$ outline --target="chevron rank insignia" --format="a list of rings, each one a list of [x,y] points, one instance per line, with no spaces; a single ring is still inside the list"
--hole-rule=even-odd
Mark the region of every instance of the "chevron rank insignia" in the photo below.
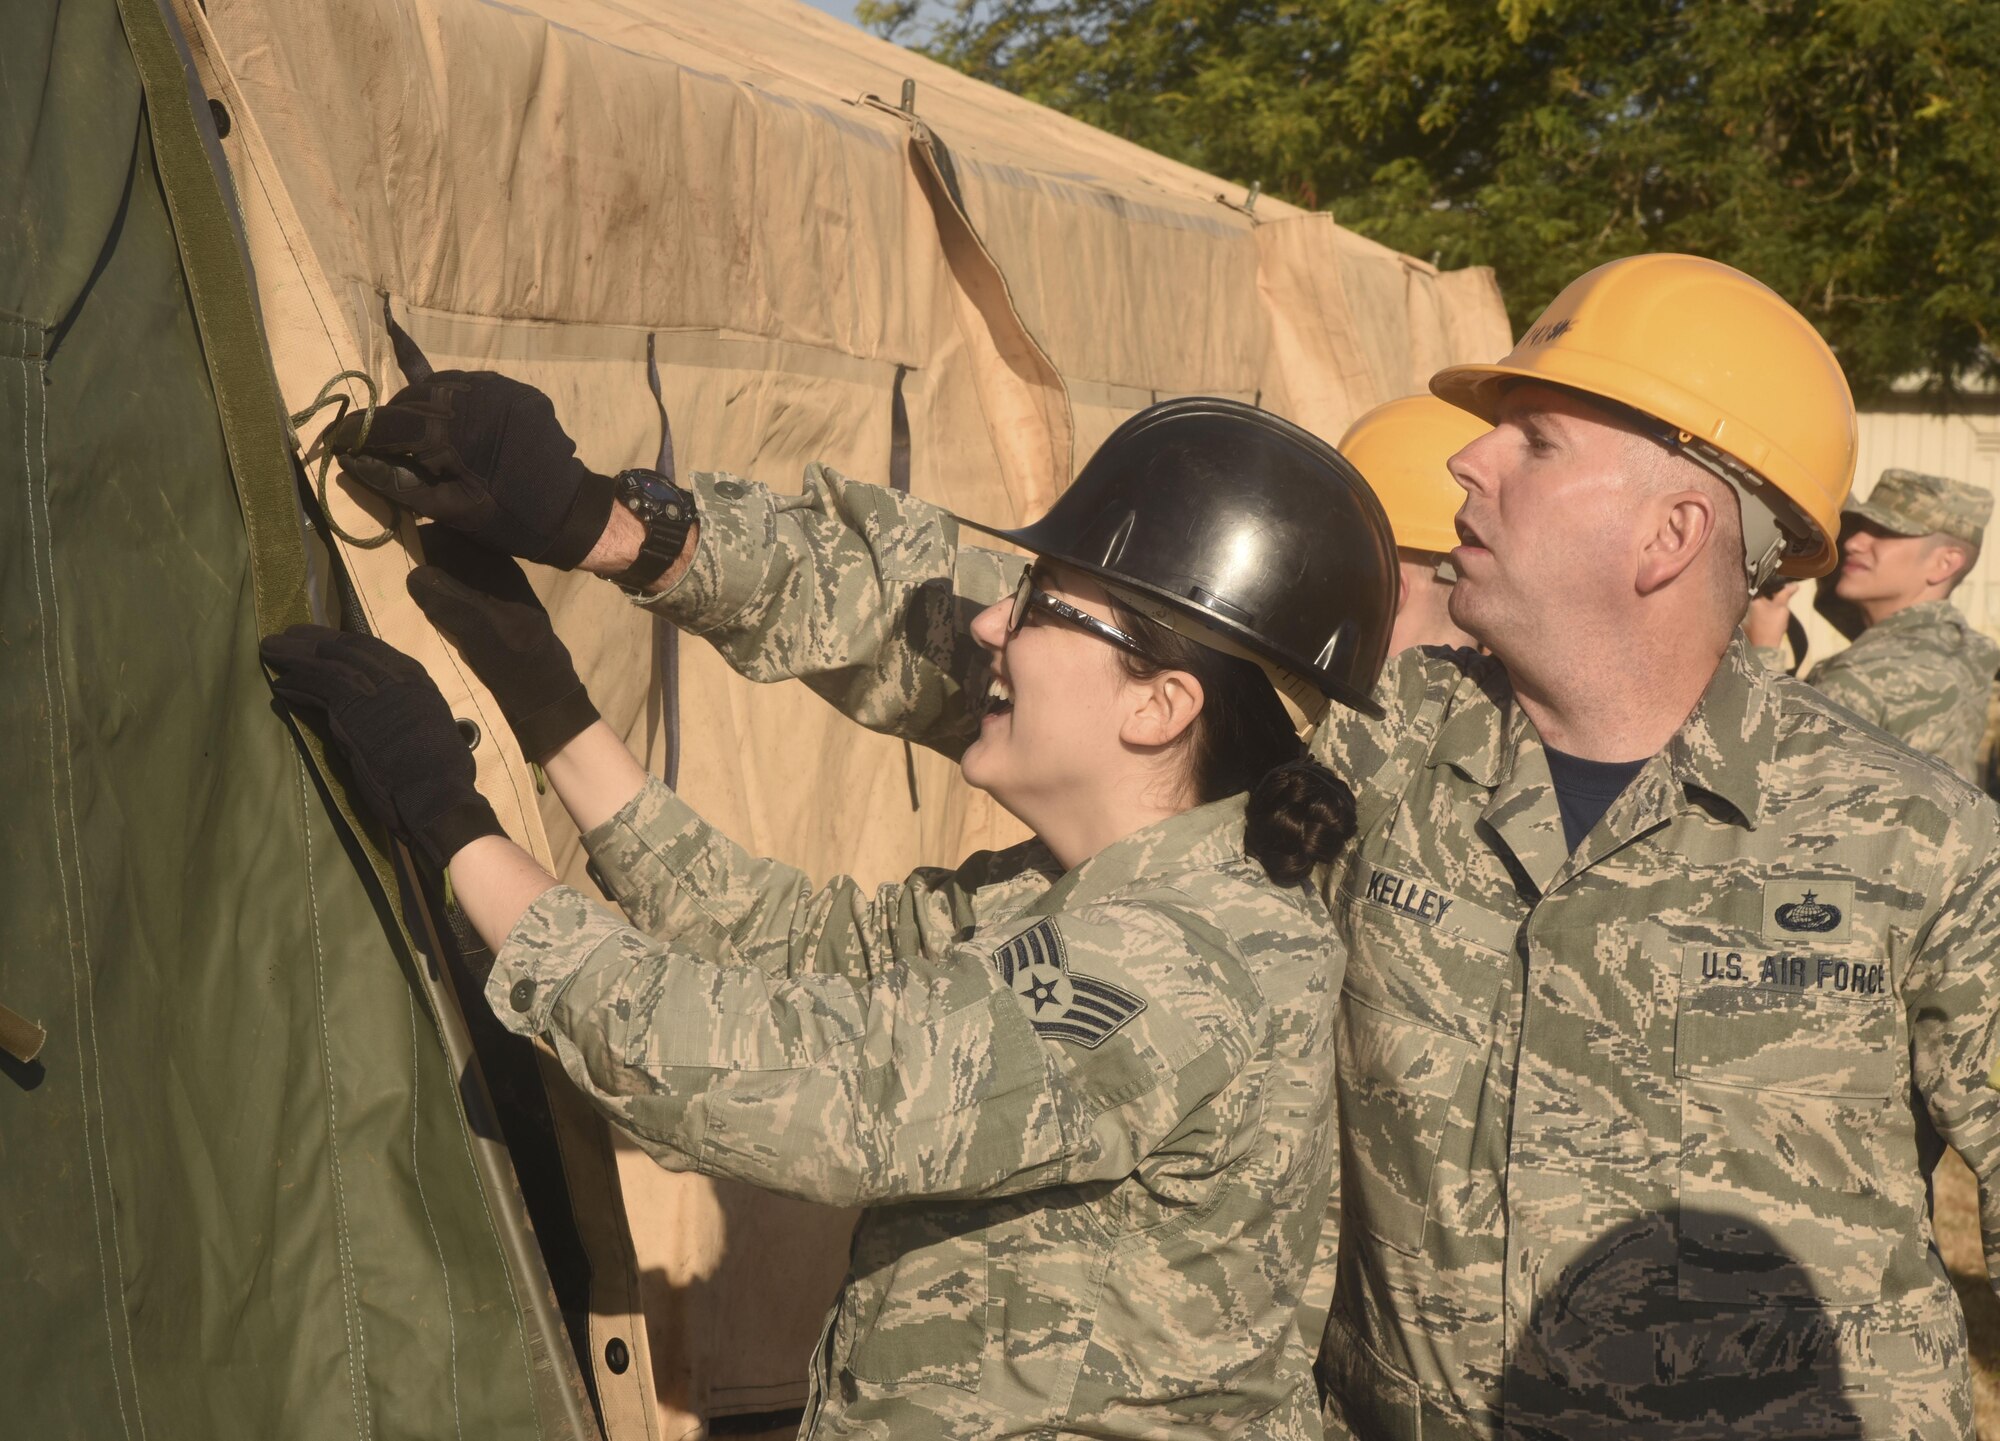
[[[1094,1048],[1146,1008],[1145,1001],[1120,987],[1070,968],[1061,934],[1053,921],[1046,919],[1002,945],[995,954],[995,964],[1029,1018],[1034,1030],[1044,1037]]]

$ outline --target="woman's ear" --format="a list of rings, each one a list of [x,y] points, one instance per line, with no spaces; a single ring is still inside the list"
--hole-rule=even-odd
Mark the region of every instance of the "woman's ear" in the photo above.
[[[1205,698],[1201,683],[1189,672],[1168,669],[1144,681],[1130,681],[1133,703],[1120,732],[1120,740],[1135,747],[1158,748],[1172,744],[1184,734],[1201,712]]]

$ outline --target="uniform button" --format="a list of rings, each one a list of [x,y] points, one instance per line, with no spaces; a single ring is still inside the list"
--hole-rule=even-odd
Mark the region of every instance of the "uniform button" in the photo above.
[[[630,1355],[628,1347],[622,1339],[613,1337],[607,1344],[605,1350],[605,1360],[607,1366],[614,1375],[621,1375],[625,1373],[630,1363]]]
[[[518,1012],[526,1012],[533,1005],[537,984],[532,980],[525,979],[515,982],[509,994],[510,1005]]]
[[[730,480],[721,480],[714,484],[713,489],[715,494],[722,498],[732,500],[741,498],[744,493],[744,488],[740,483]]]

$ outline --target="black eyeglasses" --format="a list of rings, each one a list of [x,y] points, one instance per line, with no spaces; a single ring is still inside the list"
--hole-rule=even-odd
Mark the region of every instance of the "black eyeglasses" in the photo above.
[[[1038,609],[1060,620],[1144,659],[1151,659],[1139,641],[1121,629],[1062,601],[1036,587],[1034,568],[1025,571],[1014,594],[1006,632],[1010,638],[1021,629],[1030,611]]]

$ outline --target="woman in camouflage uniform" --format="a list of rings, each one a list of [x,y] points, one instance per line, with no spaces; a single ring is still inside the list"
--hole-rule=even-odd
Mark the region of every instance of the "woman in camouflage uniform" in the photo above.
[[[486,991],[513,1030],[549,1035],[574,1081],[665,1166],[738,1179],[815,1202],[864,1207],[849,1275],[813,1362],[806,1436],[1317,1436],[1318,1404],[1297,1313],[1333,1174],[1332,1063],[1339,946],[1308,873],[1348,839],[1353,813],[1345,786],[1307,761],[1273,682],[1363,700],[1388,642],[1395,554],[1372,498],[1330,450],[1283,423],[1228,402],[1178,402],[1128,421],[1045,520],[1011,536],[1041,554],[1013,596],[975,619],[989,699],[961,768],[1036,832],[1032,841],[868,892],[844,877],[819,888],[790,866],[746,854],[640,768],[586,700],[566,654],[513,563],[437,536],[411,590],[488,684],[575,819],[620,916],[549,876],[484,816],[444,704],[414,664],[369,638],[299,627],[265,646],[285,698],[323,710],[392,823],[450,871],[458,901],[498,954]],[[1316,662],[1268,639],[1301,619],[1326,641]],[[1272,517],[1273,497],[1291,503],[1300,526],[1290,553]],[[1147,549],[1164,534],[1226,558]],[[1247,580],[1243,559],[1261,543],[1271,564]]]

